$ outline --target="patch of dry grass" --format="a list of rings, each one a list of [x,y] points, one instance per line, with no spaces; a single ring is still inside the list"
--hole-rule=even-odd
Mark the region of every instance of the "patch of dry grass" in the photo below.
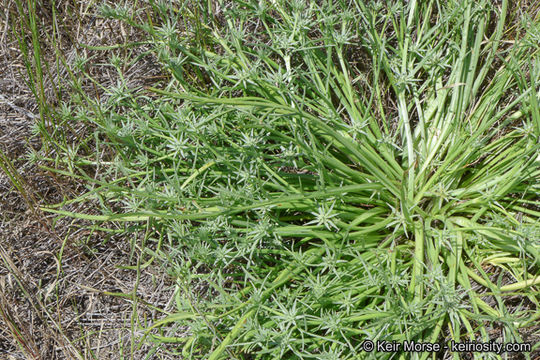
[[[28,86],[24,59],[11,29],[19,22],[15,1],[9,0],[2,7],[0,18],[0,68],[4,70],[0,74],[0,148],[17,171],[22,185],[33,201],[28,203],[5,173],[0,171],[0,327],[0,358],[17,359],[99,359],[142,358],[151,351],[148,345],[139,347],[133,332],[134,324],[157,315],[144,302],[165,310],[171,297],[170,280],[160,269],[150,267],[142,274],[121,267],[138,263],[139,251],[131,246],[140,241],[141,235],[116,236],[102,231],[88,231],[86,223],[65,219],[55,222],[52,216],[41,213],[39,205],[61,202],[64,197],[72,197],[85,191],[84,187],[74,179],[68,179],[45,170],[27,158],[31,149],[38,150],[41,145],[40,138],[34,135],[40,115],[35,97]],[[107,21],[99,20],[81,2],[76,9],[71,1],[59,1],[55,13],[59,23],[57,38],[62,55],[70,66],[81,52],[94,57],[94,64],[105,61],[113,52],[87,50],[80,45],[103,46],[137,38],[137,34],[114,20]],[[56,55],[46,34],[53,34],[51,9],[44,5],[37,9],[44,59],[50,66],[44,77],[46,98],[52,106],[69,93],[68,89],[58,92],[69,77],[64,66],[55,67]],[[148,61],[139,61],[127,70],[130,84],[141,85],[159,75],[159,70]],[[115,84],[119,75],[97,65],[88,71],[103,83]],[[83,126],[66,131],[74,143],[86,134]],[[100,97],[100,92],[89,82],[84,82],[83,89]],[[133,294],[136,288],[136,296],[113,296],[109,293]]]

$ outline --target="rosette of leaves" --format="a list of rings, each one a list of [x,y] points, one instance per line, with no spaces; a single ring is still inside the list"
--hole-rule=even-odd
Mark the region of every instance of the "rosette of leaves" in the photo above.
[[[142,106],[136,101],[121,104],[133,111],[134,124],[144,124],[145,131],[116,147],[137,175],[122,191],[105,185],[100,189],[118,198],[127,192],[144,203],[134,211],[95,219],[152,220],[169,241],[164,259],[178,282],[175,296],[178,312],[154,323],[146,333],[158,346],[165,342],[178,343],[185,357],[254,359],[342,359],[362,357],[362,340],[491,341],[496,327],[504,341],[524,342],[521,333],[539,318],[537,286],[540,282],[539,192],[540,74],[538,17],[527,20],[505,0],[498,4],[486,1],[365,2],[361,1],[248,1],[185,3],[182,8],[154,6],[163,24],[146,25],[160,60],[174,77],[164,88],[150,89],[152,101]],[[188,337],[176,337],[174,323],[190,327]],[[116,104],[102,111],[105,119],[115,112]],[[143,164],[134,160],[142,154],[148,157]],[[425,359],[428,353],[410,355]]]

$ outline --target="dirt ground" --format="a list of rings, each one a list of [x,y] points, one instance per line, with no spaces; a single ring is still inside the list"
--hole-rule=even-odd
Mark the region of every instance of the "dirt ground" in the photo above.
[[[145,358],[155,350],[154,358],[170,358],[160,348],[138,347],[137,339],[142,337],[146,319],[154,319],[165,316],[141,304],[142,300],[161,309],[172,310],[170,302],[173,292],[172,281],[158,268],[147,267],[138,277],[135,271],[120,267],[136,264],[138,253],[132,251],[131,245],[140,239],[126,239],[84,229],[80,221],[61,219],[55,222],[53,215],[40,211],[39,205],[59,203],[64,197],[72,198],[84,192],[84,188],[72,180],[59,177],[42,169],[28,160],[29,149],[40,147],[39,137],[33,136],[34,123],[39,119],[39,111],[33,95],[25,82],[26,76],[23,60],[16,41],[12,38],[9,20],[15,13],[14,1],[2,0],[0,11],[0,149],[11,162],[27,195],[23,197],[4,171],[0,171],[0,359],[96,359]],[[88,28],[81,28],[76,33],[80,42],[99,44],[111,40],[87,30],[101,28],[87,23]],[[148,74],[148,69],[141,68],[132,71],[133,82],[143,74]],[[105,292],[131,294],[136,289],[136,298],[109,296]]]

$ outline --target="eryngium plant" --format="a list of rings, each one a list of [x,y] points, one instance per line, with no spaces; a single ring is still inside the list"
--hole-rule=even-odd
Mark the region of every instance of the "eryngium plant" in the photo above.
[[[55,210],[59,213],[97,220],[147,221],[159,235],[158,251],[150,253],[161,258],[177,282],[176,311],[147,328],[145,340],[180,344],[185,357],[248,359],[345,359],[363,356],[362,341],[525,341],[521,334],[537,320],[540,249],[539,207],[540,65],[538,54],[539,18],[518,17],[518,9],[509,10],[509,1],[401,1],[250,1],[184,2],[180,9],[161,2],[152,8],[159,21],[142,25],[156,44],[152,50],[172,75],[172,80],[158,89],[111,88],[109,101],[94,102],[85,119],[97,123],[98,133],[106,135],[119,157],[102,166],[110,170],[86,198],[93,196],[125,206],[97,217]],[[179,325],[188,325],[188,336],[177,335]],[[431,353],[405,355],[425,359]]]

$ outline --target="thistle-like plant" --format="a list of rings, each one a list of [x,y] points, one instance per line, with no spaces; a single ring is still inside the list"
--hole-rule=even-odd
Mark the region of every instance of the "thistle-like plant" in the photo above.
[[[99,216],[54,212],[97,220],[152,221],[160,232],[169,233],[168,251],[176,256],[164,256],[166,266],[184,268],[187,261],[197,262],[188,278],[206,282],[207,292],[200,295],[200,304],[211,300],[213,291],[225,299],[217,306],[190,306],[178,301],[178,313],[167,316],[146,331],[175,322],[194,323],[197,330],[185,339],[184,353],[200,358],[358,358],[363,339],[401,341],[490,340],[490,323],[496,323],[506,329],[505,341],[522,342],[520,330],[539,317],[537,287],[540,283],[539,206],[540,68],[537,18],[530,21],[532,29],[522,30],[517,23],[509,24],[509,0],[496,5],[486,1],[417,1],[384,3],[373,1],[218,1],[221,13],[203,28],[198,15],[209,12],[193,1],[180,12],[172,8],[167,13],[174,18],[151,31],[156,53],[176,54],[182,61],[162,55],[163,67],[172,73],[172,80],[163,87],[148,89],[154,100],[143,109],[122,86],[108,92],[148,124],[143,135],[112,143],[128,165],[123,178],[100,184],[99,191],[165,201],[156,191],[136,190],[136,184],[149,182],[174,188],[179,199],[167,199],[169,207],[154,206],[132,213]],[[95,121],[112,129],[126,125],[116,115],[118,105],[111,104]],[[511,293],[527,300],[530,306],[518,308],[506,301]],[[148,158],[143,168],[129,168],[130,160],[144,153]],[[182,23],[188,36],[181,38],[171,25]],[[426,358],[431,354],[413,354],[414,358]],[[183,232],[173,231],[181,221]]]

